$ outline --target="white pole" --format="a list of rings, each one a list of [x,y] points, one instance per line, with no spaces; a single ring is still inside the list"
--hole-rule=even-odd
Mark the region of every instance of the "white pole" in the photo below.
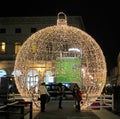
[[[112,111],[114,111],[114,94],[112,94]]]

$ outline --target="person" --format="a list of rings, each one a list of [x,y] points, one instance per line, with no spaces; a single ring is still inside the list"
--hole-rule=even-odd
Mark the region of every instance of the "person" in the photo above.
[[[46,95],[50,96],[50,95],[47,90],[45,86],[45,85],[44,81],[43,83],[41,83],[39,90],[40,91],[40,95],[41,107],[41,112],[45,112],[45,103],[46,105],[47,96]]]
[[[58,108],[61,109],[62,109],[62,103],[64,91],[64,86],[63,88],[62,83],[59,83],[58,86],[58,95],[59,99]]]
[[[80,88],[76,83],[73,88],[73,94],[75,101],[75,107],[77,111],[78,111],[82,110],[80,108],[80,104],[82,100],[82,91],[81,93]]]

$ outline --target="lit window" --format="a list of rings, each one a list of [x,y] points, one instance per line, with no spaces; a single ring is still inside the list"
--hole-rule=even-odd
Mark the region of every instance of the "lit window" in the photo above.
[[[30,70],[28,73],[27,82],[27,86],[28,90],[33,90],[34,88],[35,93],[38,93],[38,87],[39,89],[38,84],[39,84],[38,73],[34,70]]]
[[[5,70],[0,70],[0,77],[6,76],[7,74]]]
[[[5,53],[5,49],[6,45],[5,42],[0,42],[0,53],[3,54]]]
[[[21,43],[20,42],[16,42],[15,45],[15,53],[16,55],[19,51],[21,47]]]

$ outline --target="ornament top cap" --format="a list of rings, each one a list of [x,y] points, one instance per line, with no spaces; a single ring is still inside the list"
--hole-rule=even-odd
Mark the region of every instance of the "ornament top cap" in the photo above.
[[[57,16],[57,25],[67,25],[67,15],[66,17],[65,13],[61,12],[59,12]]]

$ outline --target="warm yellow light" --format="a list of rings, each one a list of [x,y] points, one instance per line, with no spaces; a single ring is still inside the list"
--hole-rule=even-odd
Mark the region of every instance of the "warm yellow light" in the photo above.
[[[43,68],[38,68],[39,73],[42,69]]]
[[[100,95],[106,81],[106,65],[105,58],[102,51],[100,47],[97,43],[90,35],[78,28],[70,26],[67,25],[66,16],[65,17],[65,19],[59,19],[59,16],[57,20],[57,25],[51,26],[38,31],[35,33],[25,41],[16,57],[15,65],[14,70],[17,71],[21,71],[22,75],[17,76],[16,74],[15,77],[15,81],[19,91],[22,95],[33,96],[32,100],[34,105],[39,108],[39,104],[37,103],[36,96],[34,93],[27,90],[26,82],[27,81],[22,79],[27,79],[27,75],[28,71],[37,66],[39,68],[40,74],[40,81],[43,81],[44,77],[45,71],[50,70],[56,77],[56,64],[57,58],[68,57],[81,57],[82,59],[82,66],[77,69],[81,71],[79,72],[82,72],[82,80],[83,81],[79,80],[79,84],[84,92],[84,94],[91,96],[96,95]],[[83,104],[84,107],[88,106],[87,100],[88,101],[87,96]],[[78,48],[82,50],[82,53],[78,52]],[[73,51],[69,51],[70,48],[76,48],[71,50]],[[93,99],[88,99],[90,100],[92,104]],[[63,12],[63,17],[65,14]],[[80,79],[79,76],[78,79]],[[41,70],[42,67],[42,72]]]
[[[16,42],[15,45],[15,53],[16,55],[19,51],[21,47],[21,43],[20,42]]]
[[[1,53],[5,53],[5,50],[6,46],[5,42],[2,42],[1,45]]]

